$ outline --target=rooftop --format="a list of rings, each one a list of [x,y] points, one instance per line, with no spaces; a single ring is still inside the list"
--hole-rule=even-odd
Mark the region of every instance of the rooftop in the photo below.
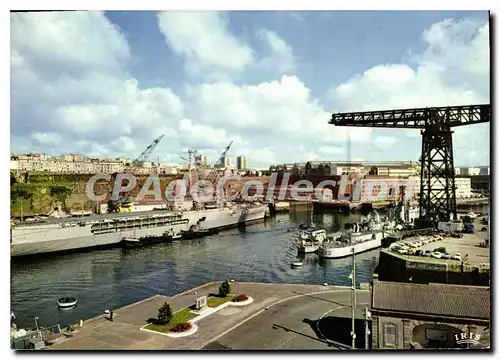
[[[442,284],[422,284],[380,281],[376,278],[373,282],[372,300],[372,310],[378,310],[451,317],[486,320],[490,320],[490,313],[491,293],[489,287]]]

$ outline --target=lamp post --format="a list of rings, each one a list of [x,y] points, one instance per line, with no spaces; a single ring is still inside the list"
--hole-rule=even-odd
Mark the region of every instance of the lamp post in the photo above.
[[[352,313],[352,328],[351,332],[352,342],[352,349],[355,349],[355,341],[356,337],[355,330],[355,320],[356,298],[356,269],[355,254],[355,250],[353,246],[352,251],[353,258],[352,267],[352,271],[350,276],[348,277],[351,279],[352,283],[352,294],[351,298],[352,304],[351,303]]]
[[[370,319],[371,321],[371,313],[368,309],[368,307],[365,307],[365,312],[364,310],[365,318],[365,349],[369,349],[369,336],[370,334],[369,325],[368,323]]]

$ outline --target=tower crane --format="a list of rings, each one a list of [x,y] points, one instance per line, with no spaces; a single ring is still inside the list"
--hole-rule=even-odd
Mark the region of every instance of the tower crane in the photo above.
[[[156,147],[165,135],[164,133],[158,137],[146,147],[142,153],[134,160],[132,162],[129,167],[125,168],[125,172],[133,172],[146,161]],[[108,203],[108,211],[112,212],[121,211],[122,205],[126,203],[130,203],[127,208],[130,212],[132,204],[128,200],[128,193],[120,193],[117,201],[110,200]],[[118,173],[114,173],[112,176],[111,183],[114,186]],[[124,178],[121,185],[124,186],[129,182]]]
[[[163,138],[166,134],[163,134],[158,137],[146,147],[142,153],[131,163],[133,169],[138,167],[144,164],[144,163],[148,158],[159,143]]]
[[[420,185],[420,217],[429,221],[448,221],[452,215],[456,219],[456,203],[452,138],[451,128],[473,124],[491,122],[491,104],[485,104],[475,105],[435,107],[376,111],[354,112],[333,114],[329,123],[338,126],[420,129],[422,137]]]
[[[215,182],[217,178],[218,170],[216,166],[219,164],[223,165],[222,162],[227,155],[233,142],[232,140],[229,144],[221,154],[219,158],[214,165],[214,167],[207,177],[205,179],[213,183]]]

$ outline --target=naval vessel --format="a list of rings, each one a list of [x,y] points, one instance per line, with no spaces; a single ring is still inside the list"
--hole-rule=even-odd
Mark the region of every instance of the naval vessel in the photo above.
[[[111,247],[120,243],[122,239],[131,237],[162,236],[166,233],[186,231],[202,222],[205,229],[226,229],[263,221],[267,206],[259,203],[223,203],[212,208],[196,209],[192,201],[185,201],[179,210],[155,210],[143,212],[98,214],[77,218],[70,218],[50,219],[42,221],[17,223],[11,226],[11,256],[15,257],[47,253],[65,252],[83,249]]]

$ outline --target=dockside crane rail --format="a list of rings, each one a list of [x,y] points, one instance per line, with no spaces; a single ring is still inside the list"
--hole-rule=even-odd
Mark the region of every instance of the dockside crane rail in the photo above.
[[[329,123],[338,126],[416,129],[421,129],[422,138],[420,186],[420,217],[432,221],[448,221],[452,215],[456,220],[456,203],[452,138],[452,127],[491,122],[491,104],[485,104],[474,105],[435,107],[391,110],[354,112],[333,114]]]

